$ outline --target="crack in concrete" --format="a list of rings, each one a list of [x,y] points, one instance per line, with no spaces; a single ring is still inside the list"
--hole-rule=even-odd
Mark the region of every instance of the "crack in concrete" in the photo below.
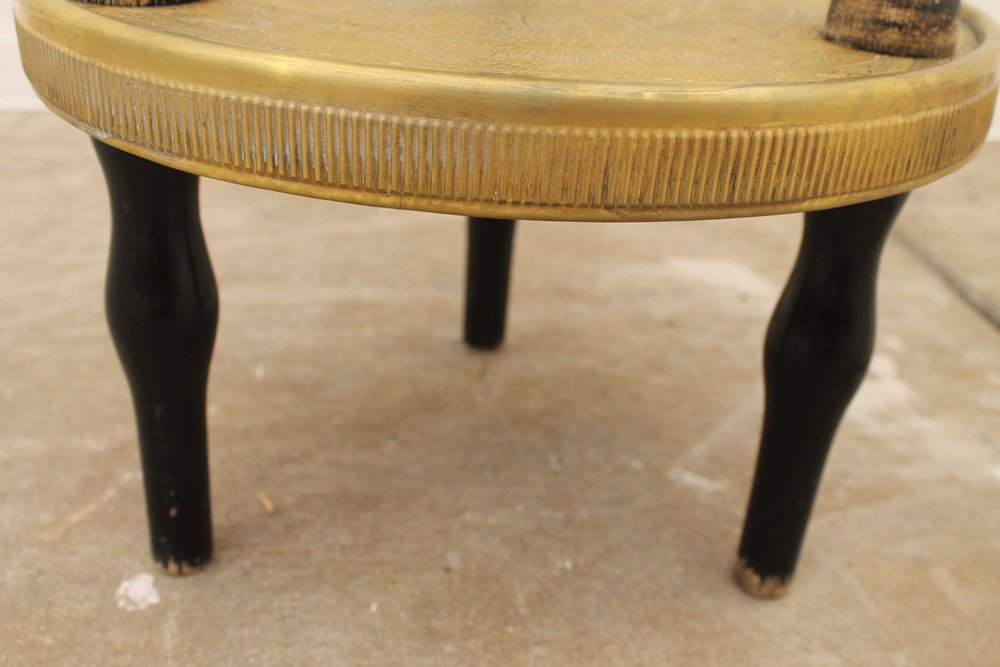
[[[892,237],[906,250],[941,280],[949,290],[981,317],[991,324],[1000,333],[1000,313],[995,310],[987,300],[966,284],[941,263],[927,250],[902,231],[895,230]]]

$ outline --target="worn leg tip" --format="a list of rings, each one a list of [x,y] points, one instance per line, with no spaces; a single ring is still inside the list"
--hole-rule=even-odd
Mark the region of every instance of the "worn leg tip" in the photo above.
[[[194,574],[202,570],[208,564],[208,559],[203,559],[181,560],[172,558],[160,563],[164,573],[170,576],[180,577]]]
[[[734,579],[739,587],[750,596],[760,599],[778,599],[787,594],[791,583],[791,577],[783,578],[775,576],[761,577],[742,557],[735,564],[733,570]]]

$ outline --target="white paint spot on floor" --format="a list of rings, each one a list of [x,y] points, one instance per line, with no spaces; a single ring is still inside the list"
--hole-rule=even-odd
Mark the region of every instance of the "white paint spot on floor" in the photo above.
[[[975,610],[974,605],[970,604],[966,593],[956,581],[950,571],[942,567],[936,567],[931,570],[931,578],[937,586],[939,590],[950,603],[958,610],[967,616],[971,618],[975,617]]]
[[[674,466],[665,471],[668,478],[680,484],[703,492],[714,493],[725,487],[724,483],[707,478],[679,467]]]
[[[265,379],[266,375],[266,368],[262,365],[256,365],[253,371],[254,377],[257,381],[261,381]]]
[[[61,520],[58,524],[52,527],[42,538],[43,542],[50,544],[57,542],[65,536],[73,526],[83,521],[95,513],[100,508],[114,499],[120,489],[137,479],[142,479],[139,471],[124,471],[117,482],[108,488],[95,500],[84,504]]]
[[[871,428],[878,428],[883,422],[904,410],[911,412],[914,393],[908,384],[898,376],[898,367],[895,359],[885,353],[877,353],[872,358],[867,375],[848,412],[849,418],[859,421]]]
[[[154,584],[154,576],[147,573],[140,573],[126,579],[118,586],[114,596],[118,608],[127,611],[141,611],[160,603],[160,598]]]
[[[884,345],[889,351],[896,352],[902,351],[905,347],[902,339],[897,336],[891,335],[886,335],[883,340]]]
[[[379,604],[377,601],[373,601],[370,606],[369,608],[369,612],[373,614],[377,613],[379,610]]]
[[[574,562],[570,559],[567,558],[562,561],[559,568],[566,572],[572,572],[574,569]]]
[[[1000,481],[1000,466],[991,466],[987,471],[987,473],[998,481]]]
[[[519,588],[515,593],[515,605],[518,612],[521,616],[526,616],[529,614],[527,593]]]
[[[710,286],[750,295],[763,297],[773,295],[776,291],[772,285],[749,266],[726,258],[694,258],[674,257],[668,259],[666,265],[669,272],[678,277]]]
[[[457,552],[448,552],[445,557],[445,567],[446,571],[453,571],[458,569],[463,565],[463,559],[461,553]]]
[[[103,452],[108,449],[107,443],[93,438],[85,438],[84,445],[85,447],[93,451]]]
[[[178,630],[177,615],[175,611],[171,611],[167,613],[163,628],[163,651],[166,664],[174,664],[177,659]]]
[[[615,279],[625,282],[647,284],[650,280],[677,279],[699,284],[727,292],[769,300],[775,300],[779,291],[777,287],[747,264],[732,259],[715,257],[682,257],[670,256],[657,261],[625,266],[614,271]]]

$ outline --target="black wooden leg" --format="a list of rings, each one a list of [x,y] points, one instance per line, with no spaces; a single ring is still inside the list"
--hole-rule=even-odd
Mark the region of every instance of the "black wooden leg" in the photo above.
[[[826,457],[839,422],[866,372],[874,344],[876,279],[881,250],[889,230],[908,195],[904,194],[866,203],[807,214],[803,238],[796,265],[771,320],[765,344],[766,405],[760,451],[735,572],[739,584],[752,596],[781,597],[793,574]]]
[[[95,141],[96,150],[104,170],[111,198],[113,227],[106,290],[107,316],[112,336],[131,388],[137,422],[153,556],[169,573],[180,574],[209,560],[212,550],[206,423],[206,385],[218,317],[216,285],[200,225],[197,176],[167,168]]]
[[[515,224],[514,220],[479,218],[468,218],[468,243],[464,339],[469,346],[482,349],[494,349],[502,343],[504,337],[510,270]]]

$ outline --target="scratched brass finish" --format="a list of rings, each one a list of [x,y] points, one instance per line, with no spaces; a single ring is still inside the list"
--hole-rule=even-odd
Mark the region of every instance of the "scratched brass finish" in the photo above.
[[[955,55],[938,60],[890,57],[837,46],[821,38],[827,0],[615,0],[574,2],[521,0],[374,0],[363,7],[346,0],[217,0],[154,8],[105,7],[62,0],[17,0],[15,11],[25,69],[39,94],[56,112],[102,141],[176,168],[245,184],[342,201],[488,217],[582,220],[660,220],[741,216],[838,206],[904,191],[939,177],[961,165],[985,138],[997,93],[994,72],[1000,53],[995,25],[971,8],[962,11]]]

